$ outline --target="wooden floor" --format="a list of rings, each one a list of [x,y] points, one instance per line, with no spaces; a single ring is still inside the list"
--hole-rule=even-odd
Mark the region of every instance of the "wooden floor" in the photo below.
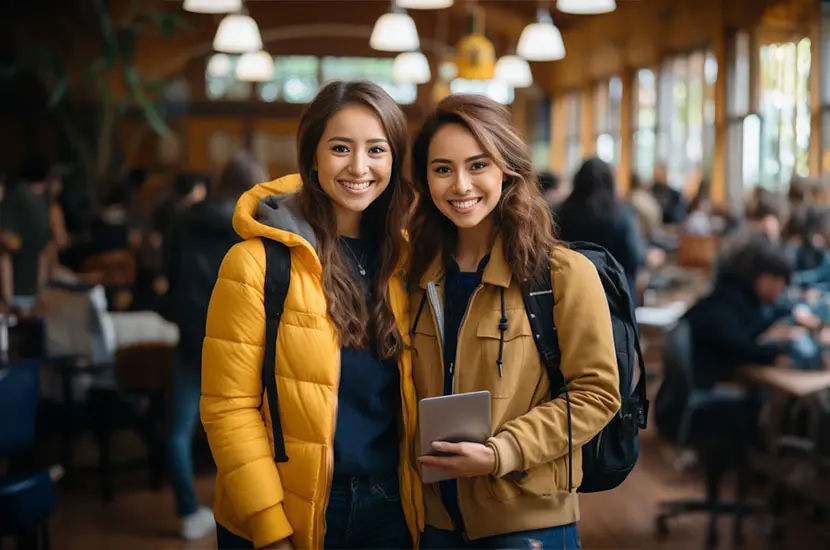
[[[611,492],[583,496],[581,502],[583,518],[580,525],[583,547],[587,550],[608,550],[661,549],[682,550],[703,548],[706,521],[700,517],[688,517],[672,521],[668,539],[659,542],[654,535],[654,517],[661,499],[692,497],[701,494],[702,488],[695,473],[678,474],[669,465],[672,458],[671,450],[654,439],[653,432],[646,432],[642,440],[643,450],[640,464],[623,486]],[[53,539],[53,548],[57,550],[96,550],[211,549],[216,547],[213,534],[201,541],[185,542],[176,537],[177,524],[171,489],[154,492],[147,489],[146,475],[128,474],[118,478],[116,500],[108,505],[98,498],[95,481],[91,479],[71,489],[62,488],[59,495],[58,510],[50,525]],[[746,522],[746,550],[827,548],[827,540],[820,544],[818,540],[807,535],[812,529],[796,527],[785,542],[777,544],[768,543],[762,535],[761,522],[751,519]],[[211,503],[214,477],[205,472],[197,479],[197,488],[203,504]],[[722,541],[721,548],[731,548],[730,538],[731,519],[726,518],[721,525]]]

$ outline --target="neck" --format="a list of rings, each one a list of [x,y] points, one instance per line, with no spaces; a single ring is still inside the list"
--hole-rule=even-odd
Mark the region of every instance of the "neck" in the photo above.
[[[352,238],[360,238],[360,229],[361,213],[347,210],[335,205],[335,215],[337,224],[338,232],[341,236]]]
[[[488,217],[475,227],[458,229],[458,238],[455,257],[457,263],[461,271],[475,271],[484,257],[489,253],[492,247],[493,238],[492,223],[492,217]]]

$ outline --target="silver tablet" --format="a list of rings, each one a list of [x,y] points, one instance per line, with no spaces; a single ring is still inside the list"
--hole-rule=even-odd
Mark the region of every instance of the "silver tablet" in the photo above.
[[[491,396],[489,391],[475,392],[421,399],[419,403],[420,448],[422,454],[438,455],[439,453],[432,450],[432,443],[436,441],[485,443],[491,434]],[[421,474],[423,483],[432,483],[454,478],[455,475],[421,465]]]

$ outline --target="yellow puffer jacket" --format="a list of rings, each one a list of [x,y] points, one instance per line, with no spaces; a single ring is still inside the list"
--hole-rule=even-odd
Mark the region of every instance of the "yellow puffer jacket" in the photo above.
[[[240,198],[234,216],[234,229],[246,240],[234,246],[224,258],[210,303],[203,347],[201,417],[218,470],[214,510],[217,522],[235,534],[252,541],[257,548],[290,536],[296,548],[323,548],[325,516],[333,470],[333,444],[340,373],[340,350],[336,331],[329,319],[321,282],[322,269],[315,247],[315,236],[310,226],[297,212],[292,194],[302,183],[297,174],[254,187]],[[288,462],[274,463],[271,421],[261,382],[265,332],[264,302],[265,253],[260,237],[267,237],[284,243],[291,248],[291,277],[276,345],[276,367],[280,412]],[[409,353],[404,353],[399,361],[403,410],[399,474],[402,503],[414,541],[424,526],[420,479],[411,461],[417,410]],[[401,332],[408,346],[408,298],[399,273],[390,282],[390,299]]]

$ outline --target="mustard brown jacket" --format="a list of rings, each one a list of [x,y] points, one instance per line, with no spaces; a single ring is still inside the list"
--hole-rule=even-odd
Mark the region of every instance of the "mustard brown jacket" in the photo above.
[[[573,461],[573,490],[568,490],[568,426],[564,396],[551,400],[549,380],[536,348],[523,301],[520,282],[513,277],[503,254],[501,239],[497,240],[460,326],[452,385],[454,393],[488,390],[492,397],[492,436],[487,443],[497,454],[496,474],[459,480],[458,490],[459,505],[468,537],[473,540],[502,534],[570,524],[579,520],[577,489],[582,481],[581,447],[601,431],[620,407],[619,380],[609,308],[597,271],[588,258],[564,247],[556,247],[551,255],[550,266],[555,305],[553,314],[561,350],[561,369],[568,384],[572,415]],[[437,258],[411,295],[410,302],[415,322],[413,340],[413,369],[418,400],[444,394],[443,335],[443,264]],[[449,531],[455,527],[442,503],[437,483],[424,486],[426,524]],[[498,369],[502,290],[508,325],[504,338],[502,377]],[[429,304],[417,315],[421,303]],[[415,453],[422,452],[415,441]]]
[[[295,547],[319,549],[323,546],[326,510],[333,470],[333,444],[340,373],[340,350],[336,329],[330,321],[321,282],[322,271],[312,228],[298,213],[292,193],[302,184],[297,174],[254,187],[240,198],[234,216],[234,228],[245,241],[235,245],[224,258],[210,302],[202,358],[201,417],[217,467],[214,511],[217,522],[235,534],[253,541],[256,549],[290,536]],[[276,343],[276,369],[280,414],[289,461],[275,464],[271,418],[260,380],[266,335],[264,303],[265,253],[260,237],[267,237],[285,243],[291,250],[290,283]],[[417,411],[409,353],[404,353],[398,361],[402,410],[399,476],[403,509],[414,541],[423,527],[421,481],[411,460]],[[392,277],[389,289],[394,315],[408,345],[408,298],[400,272]]]

